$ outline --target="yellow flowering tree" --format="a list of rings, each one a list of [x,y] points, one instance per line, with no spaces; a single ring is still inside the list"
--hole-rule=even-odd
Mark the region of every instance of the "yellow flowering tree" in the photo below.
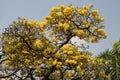
[[[92,9],[93,5],[91,3],[90,5],[81,7],[80,8],[72,5],[69,6],[61,5],[60,6],[51,8],[49,15],[45,17],[45,19],[41,22],[34,20],[28,21],[27,19],[23,18],[19,18],[18,21],[14,22],[7,28],[5,30],[2,35],[1,40],[2,38],[2,53],[1,62],[0,78],[5,78],[10,80],[17,79],[24,80],[28,79],[35,80],[33,79],[46,80],[88,80],[92,79],[97,80],[95,79],[101,80],[105,79],[105,80],[109,78],[104,71],[103,67],[106,66],[102,59],[96,59],[91,57],[91,52],[84,51],[80,51],[79,47],[70,42],[73,37],[77,37],[86,41],[86,42],[90,42],[94,43],[100,41],[98,40],[106,38],[106,32],[102,29],[104,25],[103,26],[104,19],[103,17],[99,15],[99,11],[98,10],[94,10]]]

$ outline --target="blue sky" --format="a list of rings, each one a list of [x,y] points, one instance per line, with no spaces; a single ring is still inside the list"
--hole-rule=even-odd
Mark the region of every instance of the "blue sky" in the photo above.
[[[95,52],[93,53],[97,54],[102,51],[109,48],[110,49],[112,48],[112,44],[120,39],[120,25],[119,27],[120,19],[120,4],[119,6],[120,0],[0,0],[0,35],[3,32],[4,28],[8,27],[8,25],[14,21],[16,21],[18,17],[24,17],[28,19],[29,20],[36,19],[40,21],[42,21],[47,14],[48,16],[50,8],[54,6],[59,6],[61,4],[68,5],[72,4],[76,6],[80,7],[84,5],[88,5],[90,3],[94,4],[94,9],[98,9],[100,13],[104,18],[105,16],[105,21],[104,23],[106,27],[105,28],[106,32],[107,30],[108,38],[105,40],[98,41],[100,42],[96,44],[88,44],[90,45],[90,49],[88,50]]]

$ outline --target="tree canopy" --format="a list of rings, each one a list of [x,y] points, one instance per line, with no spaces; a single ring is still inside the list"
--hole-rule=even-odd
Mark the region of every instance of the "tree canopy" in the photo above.
[[[88,80],[92,79],[96,80],[97,78],[98,80],[105,79],[103,80],[109,79],[109,77],[105,72],[103,68],[103,67],[107,65],[103,61],[103,59],[99,59],[93,58],[91,56],[91,52],[85,51],[81,51],[79,46],[76,45],[71,43],[71,38],[76,37],[77,37],[86,41],[86,42],[90,42],[94,43],[99,41],[100,39],[104,39],[107,37],[106,33],[103,28],[104,27],[103,22],[104,22],[104,18],[100,15],[98,10],[94,10],[92,4],[88,5],[86,5],[82,7],[78,7],[71,5],[70,6],[60,5],[61,6],[51,8],[50,12],[48,16],[46,16],[44,20],[40,22],[36,20],[30,20],[30,21],[24,18],[20,18],[16,21],[11,24],[10,24],[8,28],[5,28],[4,32],[2,34],[1,40],[2,46],[2,55],[0,65],[1,70],[0,71],[0,78],[12,79],[17,79],[24,80],[28,79],[35,80],[33,79],[48,80]]]

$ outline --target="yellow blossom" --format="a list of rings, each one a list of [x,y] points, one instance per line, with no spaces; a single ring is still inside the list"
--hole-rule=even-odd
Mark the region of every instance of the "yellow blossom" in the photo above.
[[[104,63],[107,65],[109,65],[109,62],[107,61]]]
[[[50,16],[46,16],[45,19],[47,20],[51,20],[53,18]]]
[[[100,59],[99,62],[102,63],[103,61],[103,59]]]
[[[93,4],[90,3],[89,6],[91,9],[93,6]]]
[[[98,29],[97,32],[99,34],[105,37],[106,37],[106,32],[102,29]]]
[[[80,73],[80,75],[84,75],[85,71],[83,70],[81,70]]]
[[[99,15],[99,11],[98,10],[94,10],[91,12],[92,16],[98,16]]]
[[[67,17],[73,14],[73,10],[69,7],[66,7],[63,11],[64,15],[68,16]]]
[[[51,36],[54,32],[52,29],[48,34],[48,36]]]
[[[28,66],[30,62],[30,60],[28,59],[25,60],[25,65]]]
[[[84,11],[85,10],[88,10],[88,6],[83,6]]]
[[[44,20],[44,21],[38,23],[38,27],[39,26],[41,31],[44,31],[45,30],[47,25],[48,25],[48,20]]]
[[[60,17],[64,16],[63,15],[62,12],[57,12],[56,14]]]
[[[63,24],[64,30],[68,30],[70,26],[69,25],[68,23],[65,23]]]
[[[57,60],[54,60],[53,63],[53,65],[56,65],[57,64]]]
[[[103,17],[99,17],[98,20],[98,21],[103,22],[105,19]]]
[[[60,5],[60,9],[63,10],[67,7],[64,5]]]
[[[34,42],[33,46],[37,48],[42,48],[43,46],[43,42],[41,41],[42,40],[36,39]]]
[[[57,62],[56,68],[57,66],[57,68],[61,68],[62,64],[62,62]]]
[[[68,63],[72,65],[75,65],[77,62],[74,60],[69,60]]]
[[[56,58],[60,58],[61,55],[58,51],[55,55]]]
[[[53,42],[56,42],[57,40],[56,36],[55,38],[54,36],[52,39]]]
[[[64,50],[68,50],[69,49],[69,45],[67,44],[63,45],[63,47],[61,48],[64,52]]]
[[[59,7],[53,7],[53,9],[52,7],[50,11],[52,12],[55,12],[59,10]]]
[[[69,55],[73,54],[73,51],[68,51],[68,53]]]
[[[81,68],[78,64],[77,69],[78,72],[79,70],[80,72]]]
[[[83,30],[73,30],[73,31],[77,36],[81,36],[84,32]]]
[[[92,43],[94,43],[98,41],[97,37],[92,37],[91,40]]]
[[[25,50],[23,50],[22,53],[27,54],[29,54],[29,52]]]
[[[16,57],[15,54],[12,54],[11,57],[13,59]]]
[[[88,11],[87,9],[84,9],[86,7],[82,8],[82,10],[80,7],[78,10],[79,15],[86,15]]]

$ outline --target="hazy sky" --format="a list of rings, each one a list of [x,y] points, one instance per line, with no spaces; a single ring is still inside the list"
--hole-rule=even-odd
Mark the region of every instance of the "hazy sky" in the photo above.
[[[50,8],[54,6],[59,6],[61,4],[68,5],[72,4],[76,6],[80,7],[84,5],[88,5],[89,3],[93,3],[94,5],[94,9],[98,9],[100,13],[104,18],[105,16],[105,23],[104,23],[106,27],[105,28],[106,32],[107,30],[108,38],[105,40],[101,40],[99,43],[95,44],[90,44],[90,51],[96,52],[94,53],[97,54],[102,51],[109,48],[111,49],[113,43],[118,40],[120,39],[120,25],[119,27],[120,21],[120,0],[0,0],[0,35],[4,29],[4,28],[8,27],[8,25],[14,21],[17,21],[17,18],[20,17],[24,17],[28,19],[29,20],[36,19],[40,21],[42,21],[47,14],[48,16]]]

